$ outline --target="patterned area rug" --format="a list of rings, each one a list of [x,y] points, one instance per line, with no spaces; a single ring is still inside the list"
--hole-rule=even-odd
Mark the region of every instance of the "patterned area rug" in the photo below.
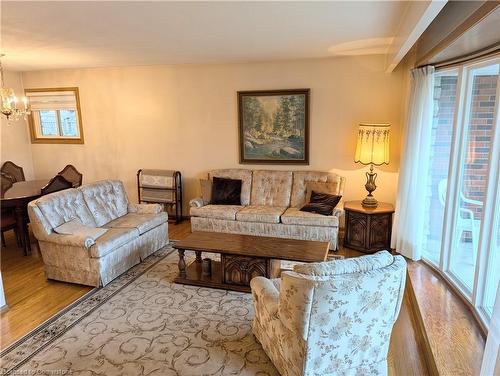
[[[177,274],[177,256],[171,246],[167,246],[127,272],[105,287],[93,290],[85,296],[1,353],[1,374],[31,374],[35,369],[37,374],[124,375],[279,375],[251,333],[251,324],[253,316],[252,298],[250,294],[173,284],[172,280]]]

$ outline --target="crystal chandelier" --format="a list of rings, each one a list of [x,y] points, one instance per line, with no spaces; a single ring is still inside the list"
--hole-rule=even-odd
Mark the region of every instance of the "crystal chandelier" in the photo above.
[[[29,104],[27,98],[25,97],[22,98],[22,105],[20,105],[13,89],[5,87],[3,65],[2,67],[1,58],[5,55],[1,54],[0,57],[0,66],[1,86],[0,90],[1,102],[1,113],[9,120],[15,121],[20,119],[23,116],[26,120],[27,115],[31,113]]]

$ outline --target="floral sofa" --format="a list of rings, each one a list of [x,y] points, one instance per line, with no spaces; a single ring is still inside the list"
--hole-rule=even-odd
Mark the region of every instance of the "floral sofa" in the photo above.
[[[68,189],[44,196],[28,204],[28,212],[33,233],[38,240],[47,278],[93,286],[105,285],[134,265],[168,243],[168,215],[161,211],[161,206],[156,204],[134,204],[129,202],[122,181],[105,180],[73,189]],[[56,232],[64,225],[74,221],[78,222],[73,232],[62,234]],[[99,232],[99,236],[91,236],[94,232]]]
[[[342,375],[387,375],[387,356],[392,329],[400,311],[406,279],[406,262],[402,256],[392,256],[387,250],[376,254],[351,259],[312,264],[296,265],[293,271],[283,272],[280,279],[270,280],[259,276],[251,280],[255,312],[252,331],[280,373],[285,376]]]
[[[190,201],[190,210],[192,231],[201,231],[222,232],[277,237],[330,242],[330,249],[337,249],[339,222],[343,213],[342,209],[336,208],[331,216],[325,216],[318,214],[299,211],[306,201],[306,182],[335,182],[336,190],[335,194],[342,195],[346,179],[333,173],[312,171],[282,171],[238,169],[220,169],[209,172],[208,178],[218,177],[242,180],[241,199],[241,205],[211,205],[199,197]]]

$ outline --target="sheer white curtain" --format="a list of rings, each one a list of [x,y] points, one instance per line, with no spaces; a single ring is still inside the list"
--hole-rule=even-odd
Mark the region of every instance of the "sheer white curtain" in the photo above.
[[[402,254],[414,260],[419,260],[421,256],[424,226],[424,210],[423,200],[428,178],[428,167],[430,156],[433,109],[434,67],[428,66],[422,68],[414,69],[411,73],[411,90],[409,107],[402,148],[402,157],[400,167],[397,198],[392,240],[392,247]]]
[[[495,303],[489,327],[488,336],[481,369],[480,376],[500,375],[500,284],[498,285]]]

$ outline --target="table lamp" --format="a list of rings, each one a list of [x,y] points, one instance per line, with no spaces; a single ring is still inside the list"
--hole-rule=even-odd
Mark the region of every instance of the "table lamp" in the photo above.
[[[359,126],[355,156],[355,162],[370,166],[370,171],[366,173],[367,180],[365,186],[368,194],[362,202],[362,206],[369,208],[376,208],[378,204],[377,200],[373,197],[372,193],[376,188],[375,181],[378,174],[373,172],[373,165],[389,164],[389,150],[390,128],[390,124],[359,124]]]

